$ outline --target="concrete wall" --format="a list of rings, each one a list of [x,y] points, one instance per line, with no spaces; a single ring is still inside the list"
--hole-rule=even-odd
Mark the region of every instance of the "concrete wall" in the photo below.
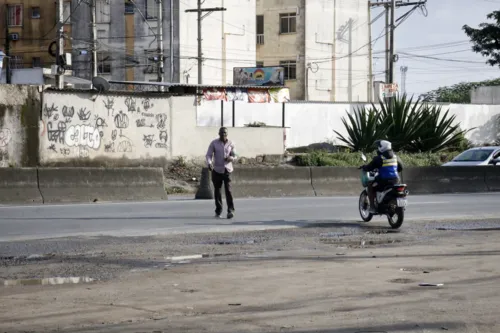
[[[479,104],[496,105],[500,104],[500,87],[496,86],[487,86],[483,87],[478,87],[471,90],[471,104]]]
[[[173,157],[182,156],[193,158],[204,156],[209,143],[217,136],[219,126],[211,127],[200,127],[196,126],[197,108],[195,96],[177,97],[161,97],[157,94],[99,95],[88,92],[71,91],[67,92],[47,91],[43,95],[43,105],[40,134],[40,164],[45,165],[87,165],[93,162],[107,162],[115,166],[142,163],[160,162]],[[238,128],[230,131],[230,138],[234,141],[241,156],[250,157],[266,154],[283,154],[283,128]]]
[[[341,119],[346,116],[347,112],[352,113],[358,107],[366,104],[296,102],[298,103],[285,103],[285,126],[287,127],[286,144],[288,148],[303,146],[318,142],[333,141],[340,145],[334,130],[346,135],[345,128]],[[498,118],[500,114],[500,105],[441,104],[444,110],[450,109],[449,114],[456,115],[456,120],[460,125],[462,129],[476,128],[467,134],[468,138],[478,143],[485,142],[491,142],[496,138],[500,138],[500,126],[494,126],[499,123]],[[236,102],[235,107],[235,126],[241,127],[254,122],[262,122],[269,126],[282,126],[282,104],[276,103],[265,104],[241,103]],[[219,126],[221,117],[221,101],[203,101],[198,109],[197,120],[198,126]],[[232,103],[224,103],[224,126],[232,126]]]
[[[177,97],[171,99],[172,103],[171,110],[172,131],[171,135],[172,145],[172,156],[179,156],[194,157],[205,156],[209,143],[214,139],[218,137],[218,132],[220,125],[215,123],[210,126],[204,127],[193,126],[196,122],[198,108],[194,107],[195,97]],[[240,128],[229,128],[229,138],[235,145],[237,152],[240,156],[250,157],[254,157],[258,155],[277,154],[284,154],[284,133],[282,128]]]
[[[256,63],[256,7],[255,0],[206,0],[203,4],[203,8],[226,7],[226,11],[214,12],[202,20],[202,50],[204,59],[203,68],[203,84],[225,85],[233,83],[233,67],[253,67]],[[197,14],[192,12],[186,13],[186,9],[197,9],[197,0],[182,0],[180,4],[179,16],[180,32],[179,38],[182,42],[180,49],[180,64],[181,76],[180,83],[198,83],[197,48]],[[224,44],[226,49],[224,53]]]
[[[162,99],[144,95],[139,96],[135,95],[95,95],[91,93],[59,92],[44,92],[43,99],[42,124],[40,143],[40,161],[42,165],[55,162],[66,162],[74,160],[99,160],[116,159],[135,160],[164,159],[170,157],[169,131],[170,127],[170,109],[168,99]]]
[[[36,87],[19,86],[11,85],[2,85],[0,91],[0,167],[27,166],[36,166],[38,159],[38,139],[39,135],[38,128],[38,115],[41,107],[39,94]]]

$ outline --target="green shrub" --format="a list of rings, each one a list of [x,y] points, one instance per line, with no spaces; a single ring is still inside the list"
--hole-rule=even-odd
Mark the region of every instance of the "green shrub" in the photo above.
[[[370,109],[363,107],[356,109],[353,114],[347,113],[347,118],[341,118],[347,133],[346,137],[335,131],[339,140],[355,151],[365,151],[373,149],[373,142],[378,139],[385,139],[391,142],[394,150],[409,152],[437,152],[460,148],[469,144],[465,138],[465,134],[472,129],[467,131],[461,130],[457,123],[454,115],[450,115],[448,110],[443,111],[441,106],[427,104],[418,100],[414,102],[404,95],[381,102],[377,108],[374,103]]]

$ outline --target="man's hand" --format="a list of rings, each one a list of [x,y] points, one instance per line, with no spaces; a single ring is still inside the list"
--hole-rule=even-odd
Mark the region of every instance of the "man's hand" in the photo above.
[[[233,161],[233,157],[231,156],[229,156],[225,158],[225,161],[228,162],[232,162]]]
[[[212,171],[214,170],[212,169],[214,169],[212,164],[209,164],[208,167],[209,170]]]

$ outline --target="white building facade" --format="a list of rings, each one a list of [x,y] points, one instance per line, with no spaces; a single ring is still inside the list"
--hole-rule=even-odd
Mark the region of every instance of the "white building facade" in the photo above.
[[[207,0],[203,2],[202,8],[226,8],[226,11],[215,11],[206,16],[202,21],[202,51],[203,55],[202,84],[219,85],[233,84],[233,67],[254,67],[256,63],[256,44],[255,40],[256,22],[256,0]],[[179,38],[181,42],[180,49],[180,82],[198,84],[198,33],[197,12],[185,12],[186,9],[197,9],[197,0],[180,0],[179,21],[180,29]]]
[[[369,0],[257,0],[257,61],[260,66],[285,66],[286,85],[290,87],[291,98],[299,100],[349,102],[368,101],[371,93],[370,16]]]

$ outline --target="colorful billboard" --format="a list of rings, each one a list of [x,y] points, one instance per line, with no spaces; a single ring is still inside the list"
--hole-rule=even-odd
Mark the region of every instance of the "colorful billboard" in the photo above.
[[[235,67],[233,70],[233,84],[236,85],[264,86],[284,86],[284,67]]]

